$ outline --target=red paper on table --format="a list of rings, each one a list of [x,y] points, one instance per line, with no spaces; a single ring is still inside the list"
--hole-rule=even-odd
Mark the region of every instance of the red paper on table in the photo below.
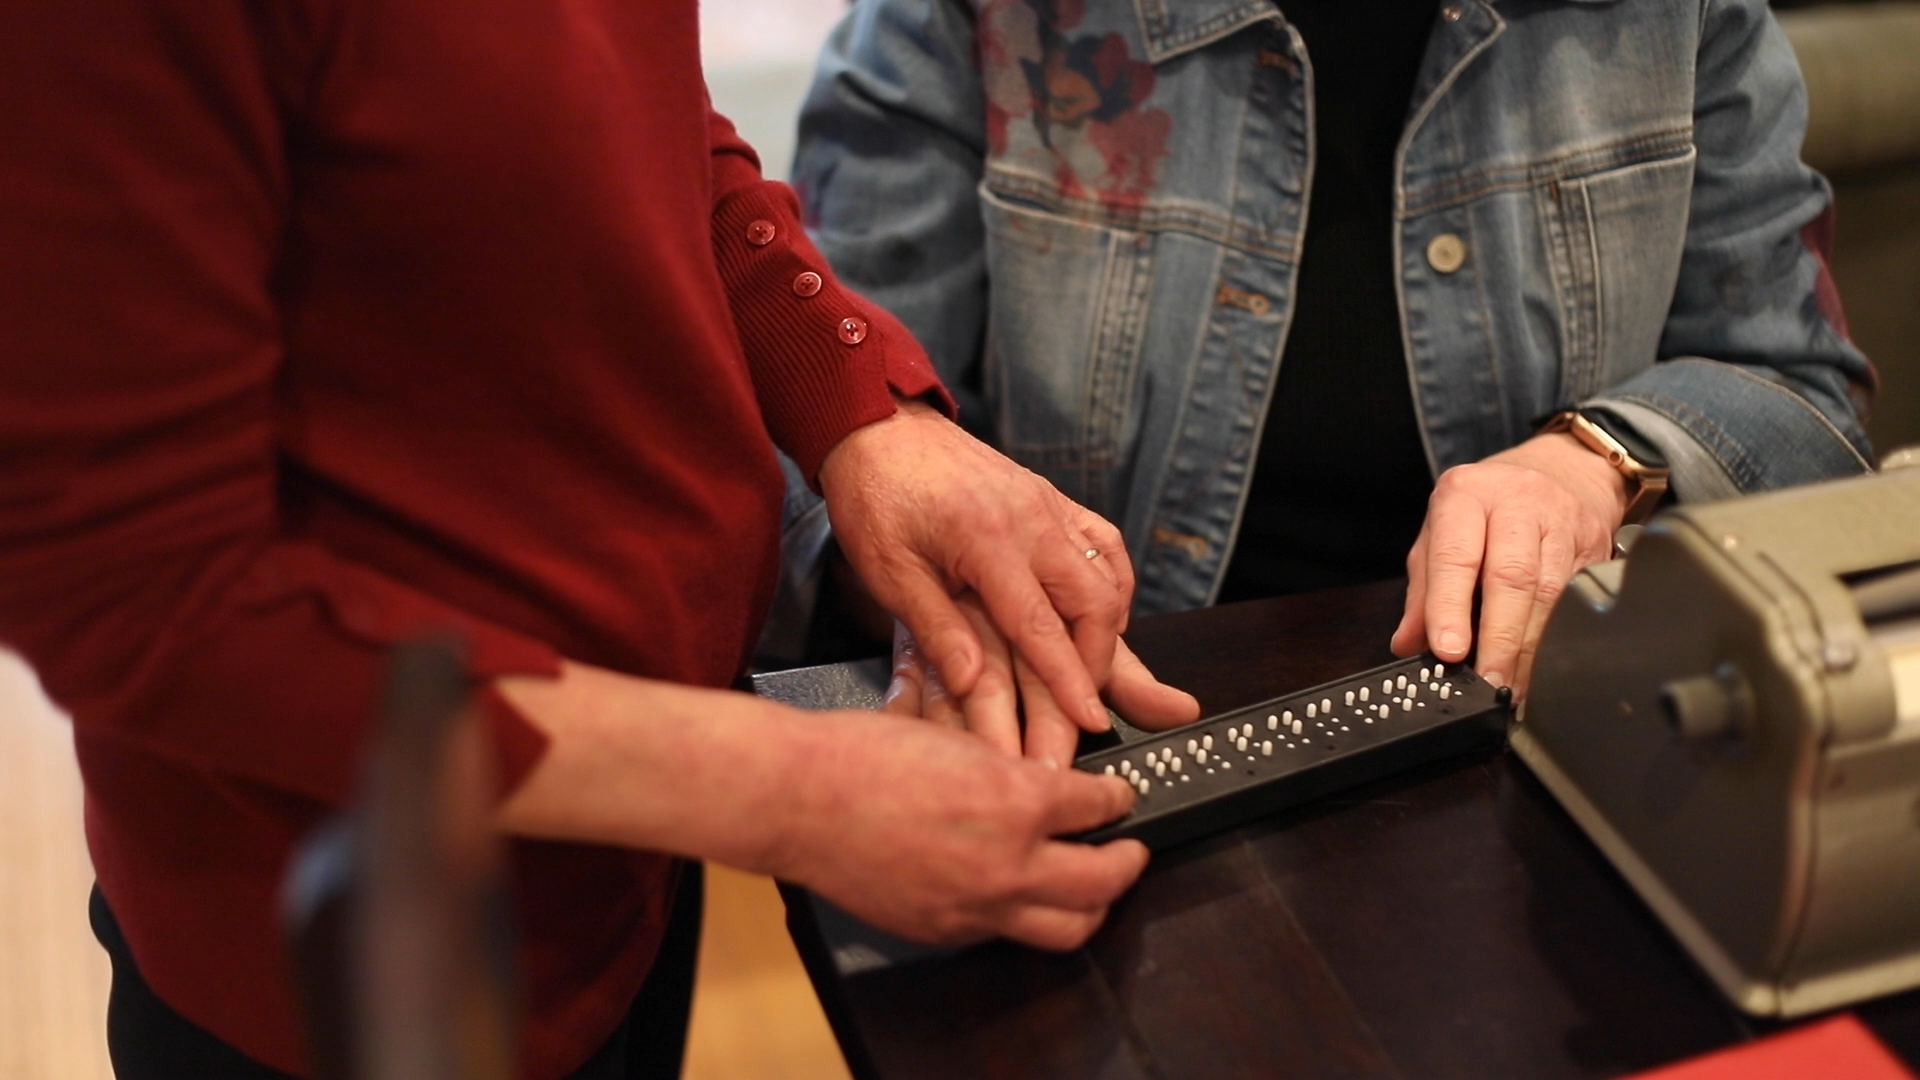
[[[1748,1043],[1635,1075],[1630,1080],[1883,1080],[1915,1080],[1913,1074],[1880,1043],[1853,1015],[1847,1014]]]

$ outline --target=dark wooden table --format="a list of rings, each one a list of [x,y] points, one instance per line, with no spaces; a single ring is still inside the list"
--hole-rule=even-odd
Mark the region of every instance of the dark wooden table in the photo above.
[[[921,951],[875,935],[802,893],[789,893],[790,925],[854,1073],[871,1078],[1228,1078],[1232,1077],[1587,1078],[1623,1075],[1766,1034],[1779,1026],[1750,1020],[1728,1005],[1549,795],[1511,754],[1499,753],[1442,762],[1161,855],[1084,949],[1055,956],[1001,942],[956,952]],[[1384,644],[1399,615],[1400,587],[1391,583],[1139,620],[1128,641],[1162,678],[1196,693],[1208,714],[1255,703],[1390,660]],[[1855,1011],[1909,1064],[1920,1064],[1920,992],[1869,1003]],[[843,700],[877,675],[848,668],[814,692]]]

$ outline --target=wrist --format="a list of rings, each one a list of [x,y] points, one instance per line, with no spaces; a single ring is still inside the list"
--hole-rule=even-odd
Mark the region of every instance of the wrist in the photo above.
[[[1571,434],[1563,431],[1535,435],[1511,451],[1523,463],[1553,476],[1596,512],[1602,514],[1611,527],[1618,527],[1631,500],[1626,478],[1605,459],[1594,453]]]
[[[902,432],[930,422],[949,422],[944,414],[920,398],[902,398],[896,392],[894,396],[895,412],[854,429],[831,448],[823,459],[817,474],[819,488],[823,495],[861,470],[861,462],[880,447]]]
[[[559,679],[501,678],[494,685],[499,695],[549,738],[548,752],[498,810],[498,827],[517,835],[654,850],[757,870],[770,862],[781,845],[796,778],[806,773],[804,732],[812,726],[802,711],[740,693],[649,680],[568,662]]]

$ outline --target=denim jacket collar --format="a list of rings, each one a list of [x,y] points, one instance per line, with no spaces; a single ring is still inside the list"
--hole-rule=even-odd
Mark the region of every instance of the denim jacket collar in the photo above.
[[[1133,0],[1149,60],[1158,64],[1262,21],[1281,21],[1282,17],[1273,0]],[[1497,26],[1501,21],[1493,9],[1493,0],[1474,0],[1471,6],[1476,9],[1476,21],[1490,20]],[[1564,0],[1571,3],[1592,4],[1614,3],[1618,0]]]
[[[1135,0],[1135,7],[1141,24],[1143,41],[1150,61],[1157,64],[1237,32],[1252,24],[1263,21],[1279,21],[1280,13],[1272,0]]]

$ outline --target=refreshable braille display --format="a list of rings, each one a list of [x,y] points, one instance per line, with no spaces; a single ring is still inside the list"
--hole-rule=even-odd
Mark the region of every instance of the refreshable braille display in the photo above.
[[[1440,757],[1497,743],[1505,737],[1510,713],[1510,691],[1487,684],[1463,664],[1445,665],[1430,655],[1395,662],[1330,683],[1078,758],[1075,767],[1087,772],[1120,776],[1139,793],[1134,809],[1124,818],[1078,837],[1091,843],[1132,836],[1156,851],[1241,824],[1246,821]]]

